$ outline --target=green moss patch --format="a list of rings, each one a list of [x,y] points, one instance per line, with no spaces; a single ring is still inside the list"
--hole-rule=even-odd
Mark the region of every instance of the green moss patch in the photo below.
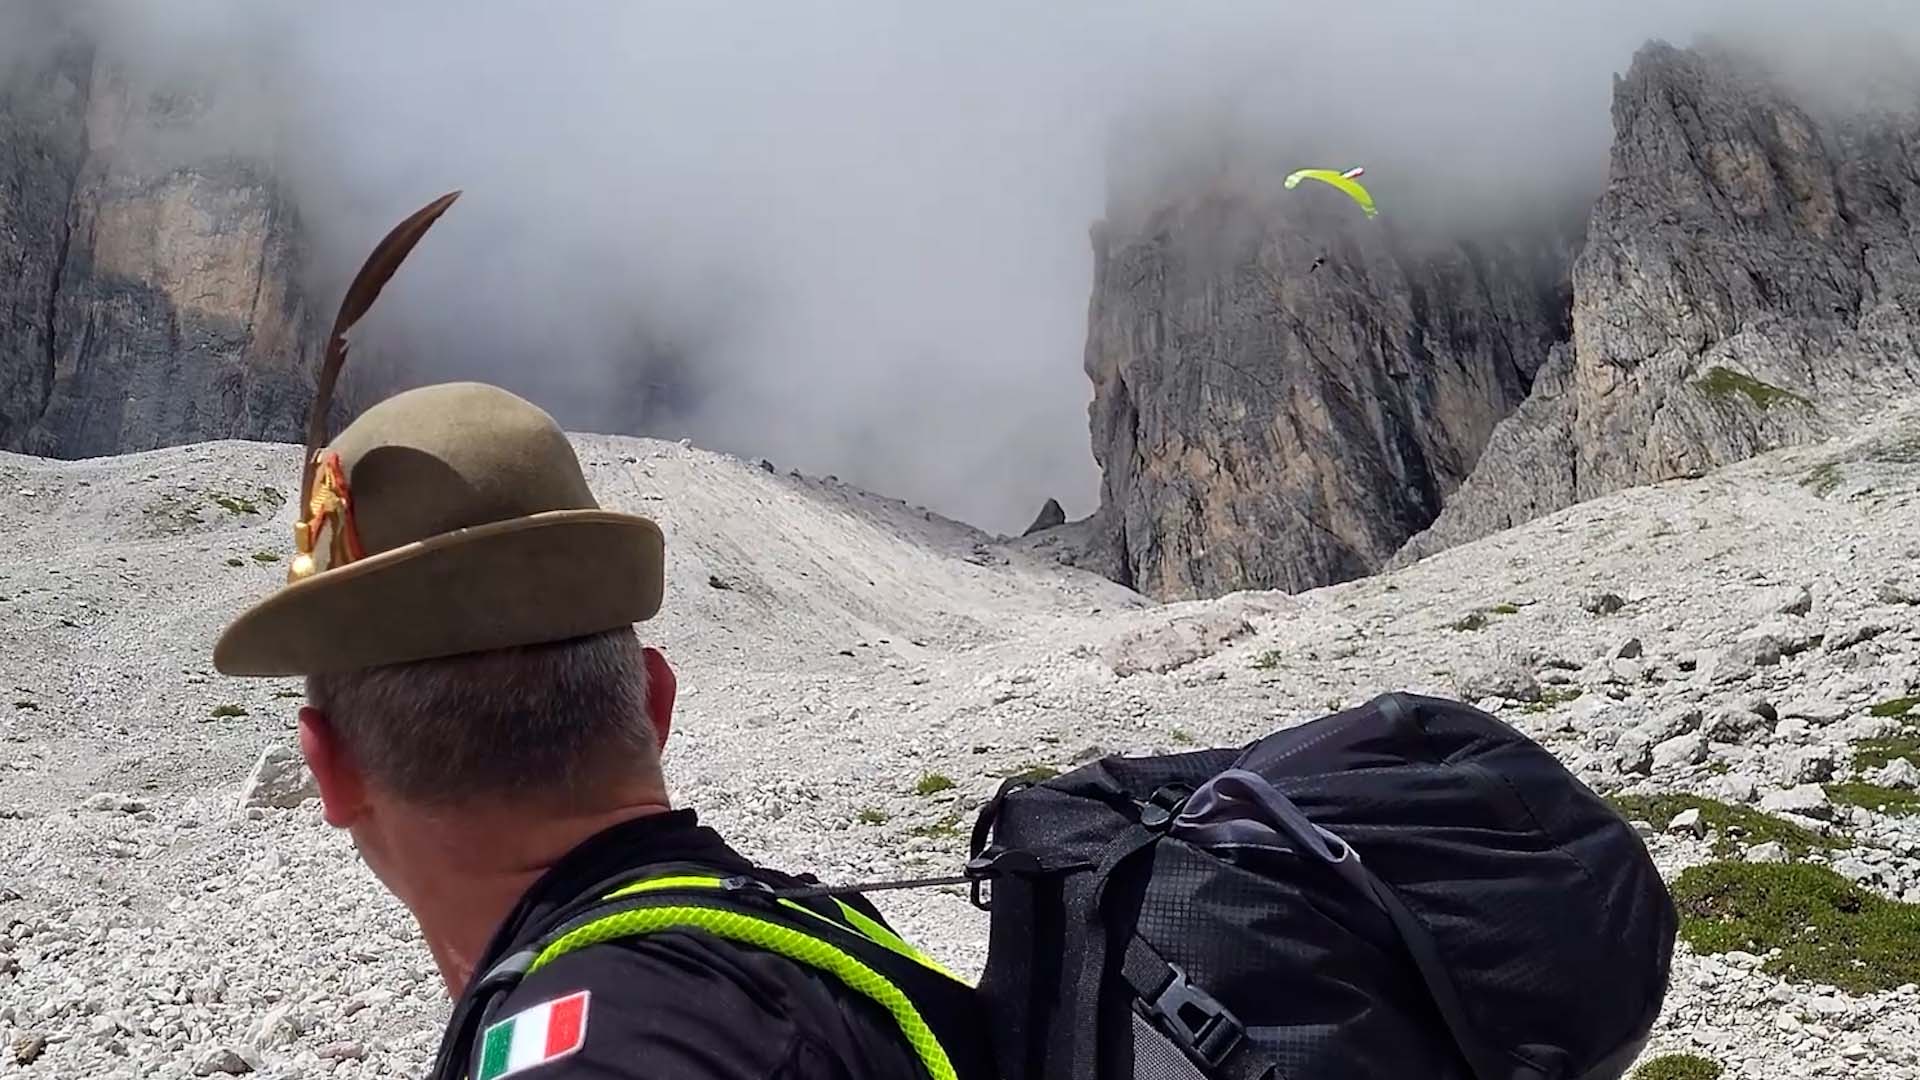
[[[179,534],[205,524],[204,520],[200,515],[202,508],[191,495],[184,497],[174,493],[166,493],[147,503],[141,510],[141,516],[144,521],[157,525],[160,532],[170,535]]]
[[[1801,485],[1811,491],[1815,496],[1823,498],[1837,488],[1842,481],[1842,473],[1835,463],[1826,463],[1812,469],[1800,480]]]
[[[1852,994],[1881,991],[1920,981],[1920,906],[1886,899],[1861,888],[1827,868],[1803,864],[1759,864],[1724,862],[1688,868],[1675,879],[1670,889],[1682,917],[1680,935],[1698,952],[1711,954],[1739,950],[1762,955],[1778,948],[1780,953],[1764,965],[1767,972],[1799,981],[1831,985]]]
[[[1696,1054],[1666,1054],[1646,1060],[1633,1072],[1633,1080],[1717,1080],[1724,1073],[1721,1065],[1711,1059]]]
[[[274,563],[279,561],[280,557],[279,553],[264,551],[259,551],[252,554],[251,558],[256,562],[265,563]]]
[[[1449,624],[1447,628],[1463,632],[1477,631],[1486,627],[1491,620],[1488,616],[1509,616],[1517,614],[1521,611],[1521,607],[1512,603],[1501,603],[1477,608]]]
[[[1052,779],[1060,775],[1060,770],[1049,765],[1032,765],[1008,775],[1006,779],[1036,784]]]
[[[1920,792],[1891,788],[1865,782],[1830,783],[1824,787],[1831,801],[1895,815],[1907,815],[1920,814]]]
[[[1694,386],[1710,399],[1722,400],[1742,395],[1758,408],[1765,411],[1781,405],[1794,404],[1811,408],[1811,402],[1801,395],[1767,383],[1729,368],[1716,366],[1695,382]]]
[[[885,824],[889,819],[889,815],[880,809],[868,807],[859,811],[858,819],[862,824],[875,826]]]
[[[951,778],[939,773],[929,773],[922,776],[916,783],[913,790],[916,795],[929,796],[952,789],[957,785]]]
[[[1675,816],[1688,809],[1699,809],[1702,825],[1719,834],[1713,849],[1717,857],[1732,858],[1744,847],[1771,841],[1780,843],[1791,856],[1799,858],[1816,849],[1829,850],[1839,847],[1839,842],[1772,815],[1751,808],[1693,795],[1661,794],[1616,796],[1609,801],[1624,818],[1645,820],[1664,833]]]
[[[1860,741],[1854,744],[1854,765],[1857,770],[1863,771],[1881,768],[1896,758],[1907,757],[1920,764],[1920,728],[1909,725],[1887,735]]]
[[[960,815],[950,814],[938,821],[915,826],[908,830],[910,836],[940,840],[955,838],[960,835]]]
[[[1872,716],[1885,718],[1903,716],[1912,711],[1916,706],[1920,706],[1920,698],[1911,696],[1891,699],[1871,706],[1868,711]]]
[[[1540,698],[1535,701],[1520,704],[1520,711],[1528,713],[1543,713],[1557,706],[1578,699],[1583,693],[1582,688],[1574,687],[1547,686],[1542,688]]]
[[[264,486],[257,496],[236,494],[225,491],[209,491],[208,496],[214,504],[231,513],[238,515],[260,515],[262,502],[271,510],[281,505],[285,497],[276,489]]]
[[[210,710],[210,716],[217,719],[243,717],[248,715],[247,711],[242,707],[236,704],[222,704],[214,707]]]
[[[234,567],[243,567],[246,561],[238,557],[228,557],[225,561],[227,566]]]
[[[1284,659],[1283,654],[1278,650],[1269,650],[1257,655],[1253,660],[1251,666],[1256,670],[1269,670],[1277,668]]]

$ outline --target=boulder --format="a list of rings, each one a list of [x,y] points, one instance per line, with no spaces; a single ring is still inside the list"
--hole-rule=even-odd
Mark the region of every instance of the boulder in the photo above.
[[[1643,653],[1643,642],[1637,637],[1628,637],[1609,648],[1607,655],[1610,659],[1621,660],[1629,660],[1641,657]]]
[[[1718,706],[1708,713],[1700,729],[1710,741],[1722,743],[1741,744],[1750,741],[1754,735],[1771,729],[1771,723],[1766,717],[1741,706]]]
[[[1704,838],[1706,830],[1699,808],[1688,808],[1673,816],[1667,827],[1669,832],[1688,835],[1698,838]]]
[[[1831,747],[1820,745],[1798,748],[1787,756],[1786,778],[1792,784],[1815,784],[1832,780],[1835,770],[1835,756]]]
[[[1654,770],[1668,770],[1700,764],[1707,759],[1707,741],[1698,732],[1676,736],[1659,743],[1652,749],[1652,761]]]
[[[1177,616],[1163,623],[1128,632],[1110,641],[1102,650],[1102,657],[1115,674],[1124,677],[1146,672],[1165,673],[1213,654],[1240,638],[1253,633],[1253,628],[1243,616],[1230,612],[1206,611],[1191,615]]]
[[[290,809],[318,796],[318,789],[311,774],[297,751],[284,746],[273,746],[263,750],[242,786],[239,802],[239,808],[271,808]]]
[[[1065,524],[1067,519],[1064,510],[1056,500],[1049,498],[1045,502],[1034,520],[1023,532],[1021,536],[1029,536]]]
[[[1582,608],[1590,614],[1601,615],[1610,615],[1618,612],[1626,607],[1627,601],[1616,593],[1605,591],[1596,591],[1586,595],[1582,601]]]
[[[1912,578],[1888,578],[1877,585],[1875,592],[1876,599],[1883,603],[1897,605],[1920,605],[1920,581]]]
[[[1816,820],[1830,820],[1833,815],[1833,807],[1824,789],[1816,784],[1803,784],[1784,790],[1771,793],[1761,800],[1760,809],[1768,813],[1789,814]]]
[[[1455,674],[1454,679],[1455,688],[1460,697],[1469,701],[1479,701],[1491,698],[1519,701],[1539,701],[1542,692],[1537,681],[1527,668],[1512,660],[1501,660],[1471,666]]]
[[[1867,778],[1871,783],[1884,787],[1905,790],[1920,789],[1920,771],[1910,759],[1902,757],[1891,760],[1884,766],[1871,772]]]

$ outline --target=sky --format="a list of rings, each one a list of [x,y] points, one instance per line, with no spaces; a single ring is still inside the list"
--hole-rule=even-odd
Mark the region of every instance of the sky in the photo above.
[[[1018,531],[1049,496],[1078,518],[1098,505],[1082,359],[1092,264],[1088,231],[1128,172],[1242,145],[1303,165],[1364,165],[1384,208],[1460,219],[1596,193],[1605,178],[1611,80],[1651,36],[1685,44],[1704,31],[1734,31],[1831,72],[1837,48],[1915,39],[1920,7],[1909,0],[1379,0],[1370,4],[1275,0],[972,0],[957,4],[877,0],[411,0],[403,5],[367,0],[60,0],[79,5],[135,78],[204,86],[211,109],[187,138],[195,151],[266,155],[276,162],[308,229],[318,296],[335,297],[374,242],[400,218],[446,190],[465,190],[367,320],[356,362],[403,353],[414,381],[480,377],[528,394],[572,429],[657,434],[846,480],[997,531]],[[26,40],[0,17],[0,58]]]

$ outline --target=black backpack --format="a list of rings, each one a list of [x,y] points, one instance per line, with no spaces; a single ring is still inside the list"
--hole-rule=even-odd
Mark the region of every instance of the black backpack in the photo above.
[[[1663,883],[1634,831],[1542,748],[1482,711],[1441,699],[1390,695],[1242,747],[1152,758],[1108,758],[1039,784],[1009,780],[979,816],[964,876],[839,887],[769,874],[751,879],[655,869],[634,884],[555,915],[537,943],[478,979],[457,1008],[433,1076],[460,1077],[495,1004],[530,966],[591,922],[659,916],[601,937],[650,932],[665,924],[776,948],[738,929],[755,927],[859,961],[860,972],[824,967],[890,1007],[934,1078],[1040,1080],[1615,1080],[1642,1049],[1664,997],[1677,917]],[[976,994],[897,938],[857,892],[965,882],[991,914],[990,960]]]
[[[1108,758],[1039,784],[1010,781],[981,813],[973,838],[975,901],[991,910],[991,952],[980,988],[1001,1080],[1408,1080],[1614,1080],[1641,1051],[1664,999],[1677,920],[1669,895],[1637,834],[1547,751],[1488,714],[1453,701],[1390,694],[1244,747],[1142,759]]]

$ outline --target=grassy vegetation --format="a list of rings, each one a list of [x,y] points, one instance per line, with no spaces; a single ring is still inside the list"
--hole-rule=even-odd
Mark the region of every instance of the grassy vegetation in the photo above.
[[[952,789],[956,786],[955,782],[948,776],[938,773],[929,773],[920,777],[913,789],[915,794],[923,796],[929,796]]]
[[[1794,858],[1804,857],[1810,850],[1838,848],[1840,843],[1775,816],[1744,806],[1738,806],[1699,796],[1679,794],[1617,796],[1608,800],[1624,818],[1647,820],[1657,829],[1665,831],[1675,816],[1688,809],[1698,809],[1703,826],[1718,833],[1713,853],[1720,858],[1734,857],[1742,847],[1771,841],[1778,842]]]
[[[284,503],[285,497],[276,489],[264,486],[257,495],[240,495],[225,491],[216,490],[208,492],[208,497],[214,504],[231,513],[238,515],[259,515],[261,511],[261,504],[265,503],[269,509],[275,509]]]
[[[1887,899],[1857,886],[1828,868],[1803,864],[1759,864],[1724,862],[1688,868],[1672,884],[1673,898],[1682,915],[1681,937],[1700,953],[1724,953],[1735,949],[1763,955],[1777,948],[1781,952],[1763,966],[1767,972],[1796,980],[1831,985],[1852,994],[1881,991],[1920,981],[1920,906]]]
[[[1033,784],[1037,784],[1056,777],[1060,775],[1060,770],[1051,766],[1039,764],[1026,767],[1009,775],[1005,779],[1021,781]]]
[[[1252,662],[1251,666],[1256,670],[1270,670],[1278,667],[1282,662],[1284,658],[1280,650],[1269,650],[1257,655]]]
[[[1520,704],[1520,710],[1527,713],[1543,713],[1557,706],[1578,699],[1584,691],[1578,687],[1546,686],[1541,688],[1541,694],[1538,700]]]
[[[1169,731],[1169,740],[1176,745],[1187,746],[1196,745],[1197,741],[1193,735],[1182,728],[1176,727]]]
[[[1865,782],[1830,783],[1824,787],[1832,802],[1857,806],[1893,815],[1907,815],[1920,814],[1920,792],[1891,788]]]
[[[266,551],[257,551],[250,556],[254,561],[262,563],[274,563],[279,561],[280,557],[278,553]]]
[[[1916,706],[1920,706],[1920,695],[1891,699],[1871,706],[1869,710],[1870,715],[1877,717],[1893,717],[1902,716],[1913,710]]]
[[[1489,624],[1489,616],[1511,616],[1519,613],[1521,609],[1518,605],[1505,602],[1472,610],[1447,626],[1451,629],[1462,632],[1478,631]]]
[[[160,531],[167,534],[177,534],[203,524],[204,520],[200,515],[200,506],[173,493],[166,493],[151,501],[142,508],[141,515],[144,520],[156,523],[160,526]]]
[[[960,836],[960,814],[954,813],[946,816],[936,822],[915,826],[908,830],[910,836],[943,840]]]
[[[214,707],[210,710],[210,716],[216,719],[242,717],[247,716],[248,712],[242,707],[236,704],[222,704]]]
[[[1812,469],[1800,482],[1802,486],[1808,488],[1815,496],[1824,498],[1842,483],[1842,477],[1839,467],[1833,463],[1826,463]]]
[[[1711,1059],[1696,1054],[1666,1054],[1646,1060],[1634,1071],[1633,1080],[1718,1080],[1723,1071],[1722,1067]]]
[[[861,824],[876,826],[885,824],[889,819],[889,815],[883,811],[876,808],[868,807],[859,811],[858,818]]]
[[[1769,410],[1779,405],[1792,404],[1811,407],[1811,403],[1800,395],[1725,367],[1715,366],[1694,384],[1703,394],[1714,399],[1724,399],[1737,395],[1745,396],[1753,405],[1762,410]]]
[[[1910,758],[1920,765],[1920,727],[1909,725],[1887,735],[1861,741],[1855,744],[1853,762],[1856,769],[1862,771],[1880,768],[1897,758]]]

